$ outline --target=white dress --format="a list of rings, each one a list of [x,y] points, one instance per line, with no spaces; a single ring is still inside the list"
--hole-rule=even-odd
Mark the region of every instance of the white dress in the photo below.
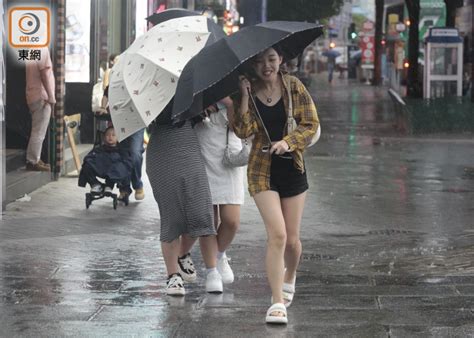
[[[212,202],[214,205],[235,204],[241,205],[244,201],[244,173],[246,167],[228,168],[223,165],[222,160],[226,144],[226,140],[227,126],[228,122],[226,109],[223,105],[219,104],[219,112],[210,114],[209,119],[197,124],[195,128],[200,144],[203,155],[211,192]],[[232,151],[241,151],[243,144],[242,140],[237,137],[234,132],[229,131],[229,146]]]

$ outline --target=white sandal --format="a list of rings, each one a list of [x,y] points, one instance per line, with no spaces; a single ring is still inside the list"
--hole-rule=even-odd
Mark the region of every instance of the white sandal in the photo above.
[[[287,324],[288,322],[287,313],[285,305],[282,303],[275,303],[267,310],[266,317],[266,323],[273,324]],[[283,314],[283,316],[277,315],[274,314],[277,312],[279,312]]]
[[[283,283],[282,293],[285,306],[288,308],[291,304],[293,300],[295,292],[295,285],[296,279],[295,277],[292,284],[288,283]]]

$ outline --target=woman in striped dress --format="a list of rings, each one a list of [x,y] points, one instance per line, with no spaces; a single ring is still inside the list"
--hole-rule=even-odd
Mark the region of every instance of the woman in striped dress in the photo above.
[[[213,210],[209,185],[201,152],[196,134],[189,121],[177,127],[171,125],[171,109],[167,109],[158,117],[154,124],[147,149],[147,172],[160,213],[161,221],[160,242],[168,276],[166,291],[168,295],[184,295],[185,291],[182,274],[189,274],[190,279],[195,278],[195,270],[190,257],[181,257],[181,269],[178,263],[180,252],[185,252],[190,249],[195,240],[199,237],[202,256],[207,269],[206,286],[206,292],[221,293],[223,289],[221,277],[216,268],[217,243],[216,238],[216,233],[213,223]]]

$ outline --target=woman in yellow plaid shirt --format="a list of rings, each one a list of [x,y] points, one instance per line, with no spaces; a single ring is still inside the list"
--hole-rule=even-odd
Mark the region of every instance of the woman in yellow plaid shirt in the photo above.
[[[308,185],[303,158],[303,152],[317,130],[319,122],[314,102],[305,87],[297,78],[281,72],[280,67],[282,60],[281,53],[275,48],[269,48],[250,61],[255,77],[252,83],[245,77],[240,77],[240,97],[235,100],[236,106],[233,127],[237,136],[244,138],[254,135],[247,173],[250,194],[254,199],[266,226],[267,236],[266,270],[272,294],[272,306],[267,310],[266,323],[287,323],[287,315],[286,308],[291,304],[295,291],[296,272],[302,251],[300,236],[300,226]],[[289,105],[288,91],[291,95],[293,106],[293,116],[299,125],[290,135],[285,131]],[[256,115],[256,105],[260,116]]]

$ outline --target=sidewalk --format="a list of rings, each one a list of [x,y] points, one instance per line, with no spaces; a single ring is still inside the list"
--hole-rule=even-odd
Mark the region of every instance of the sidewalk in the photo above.
[[[271,301],[264,268],[265,230],[255,205],[248,195],[242,209],[241,228],[228,254],[237,279],[221,296],[204,294],[204,267],[197,247],[192,251],[200,273],[196,284],[187,284],[187,295],[183,298],[170,298],[163,293],[166,274],[159,243],[159,217],[148,180],[145,179],[146,200],[113,210],[111,200],[101,200],[93,203],[89,210],[85,210],[84,189],[77,187],[76,178],[62,178],[34,192],[30,202],[16,202],[9,204],[0,225],[0,336],[141,336],[212,337],[309,337],[320,336],[383,337],[474,336],[474,256],[472,220],[474,215],[474,149],[472,139],[463,135],[449,135],[439,139],[432,137],[406,137],[393,131],[391,103],[386,90],[335,79],[332,86],[326,85],[323,74],[314,79],[311,89],[322,121],[322,138],[305,154],[310,186],[301,231],[303,254],[298,274],[296,298],[288,312],[289,324],[285,327],[268,326],[264,322],[265,313]]]

